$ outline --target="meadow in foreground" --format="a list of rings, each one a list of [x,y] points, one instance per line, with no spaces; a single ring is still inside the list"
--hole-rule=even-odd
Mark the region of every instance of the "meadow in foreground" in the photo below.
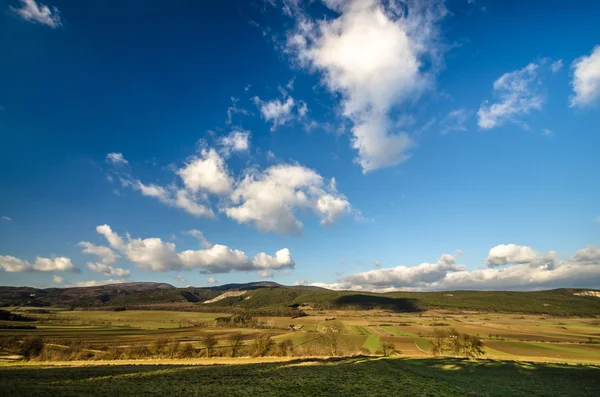
[[[279,395],[362,396],[489,396],[597,396],[600,389],[600,366],[576,366],[488,360],[469,360],[442,358],[416,359],[355,357],[328,359],[300,359],[282,362],[226,365],[192,365],[183,363],[171,365],[114,365],[55,367],[41,365],[0,367],[0,389],[4,396],[103,396],[126,395],[213,396]]]

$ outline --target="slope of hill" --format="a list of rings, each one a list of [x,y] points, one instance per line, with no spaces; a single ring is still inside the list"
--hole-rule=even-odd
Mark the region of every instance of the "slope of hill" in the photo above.
[[[191,287],[177,288],[165,283],[129,283],[90,287],[37,289],[29,287],[0,287],[0,307],[11,306],[30,306],[39,307],[52,306],[94,308],[136,307],[159,308],[168,305],[171,310],[175,309],[205,311],[233,311],[246,310],[289,316],[306,305],[317,309],[347,309],[366,310],[378,308],[402,312],[413,312],[433,308],[439,308],[486,311],[534,313],[560,315],[600,315],[600,298],[588,290],[568,289],[528,292],[504,291],[455,291],[433,292],[394,292],[382,294],[348,291],[335,291],[313,287],[284,286],[273,282],[244,283],[202,288]]]

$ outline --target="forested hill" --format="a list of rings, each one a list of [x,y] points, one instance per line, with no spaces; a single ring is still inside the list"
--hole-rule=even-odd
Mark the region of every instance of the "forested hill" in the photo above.
[[[400,312],[414,312],[434,308],[456,309],[481,311],[593,316],[600,315],[600,291],[585,289],[560,289],[530,292],[498,291],[395,292],[380,294],[350,291],[335,291],[309,286],[285,286],[271,282],[262,282],[242,284],[232,284],[202,288],[191,287],[177,288],[169,284],[138,282],[89,287],[55,288],[40,289],[28,287],[0,287],[0,307],[14,306],[45,307],[126,309],[157,309],[228,312],[245,310],[272,315],[292,315],[307,306],[319,309],[353,309],[366,310],[379,308]]]

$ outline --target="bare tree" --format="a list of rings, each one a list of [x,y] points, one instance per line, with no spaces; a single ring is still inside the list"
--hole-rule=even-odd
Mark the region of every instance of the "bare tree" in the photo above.
[[[236,332],[229,335],[228,340],[230,344],[231,350],[231,357],[235,357],[237,354],[242,344],[243,335],[239,332]]]
[[[319,330],[322,336],[321,339],[327,351],[330,356],[337,356],[339,353],[339,347],[340,335],[342,328],[341,324],[338,321],[322,326]]]
[[[274,343],[269,334],[262,334],[254,340],[253,349],[254,355],[258,357],[266,356],[274,345]]]
[[[213,353],[214,349],[214,347],[218,344],[218,340],[211,334],[206,334],[202,335],[201,340],[206,350],[206,355],[207,357],[211,357]]]
[[[167,338],[163,337],[158,337],[160,338],[155,339],[152,344],[152,349],[155,355],[162,356],[169,342]]]

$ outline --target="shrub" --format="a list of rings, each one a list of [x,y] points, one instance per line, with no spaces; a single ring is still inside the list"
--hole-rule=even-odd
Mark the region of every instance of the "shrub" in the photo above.
[[[196,351],[191,344],[185,344],[178,352],[178,357],[183,358],[192,358],[196,356]]]
[[[277,346],[276,352],[278,356],[292,356],[294,352],[294,347],[293,343],[290,339],[286,339],[286,340],[281,341]]]
[[[29,336],[24,339],[21,345],[20,353],[24,358],[25,360],[29,360],[33,357],[39,356],[43,350],[45,345],[43,340],[40,336],[37,335],[33,336]]]
[[[381,354],[385,357],[387,357],[393,354],[397,353],[394,343],[390,342],[383,342],[381,345]]]
[[[433,337],[430,341],[432,345],[432,353],[436,356],[450,355],[471,358],[482,356],[485,354],[484,349],[484,345],[480,338],[476,336],[461,333],[454,329],[448,330],[438,329],[434,331]]]

